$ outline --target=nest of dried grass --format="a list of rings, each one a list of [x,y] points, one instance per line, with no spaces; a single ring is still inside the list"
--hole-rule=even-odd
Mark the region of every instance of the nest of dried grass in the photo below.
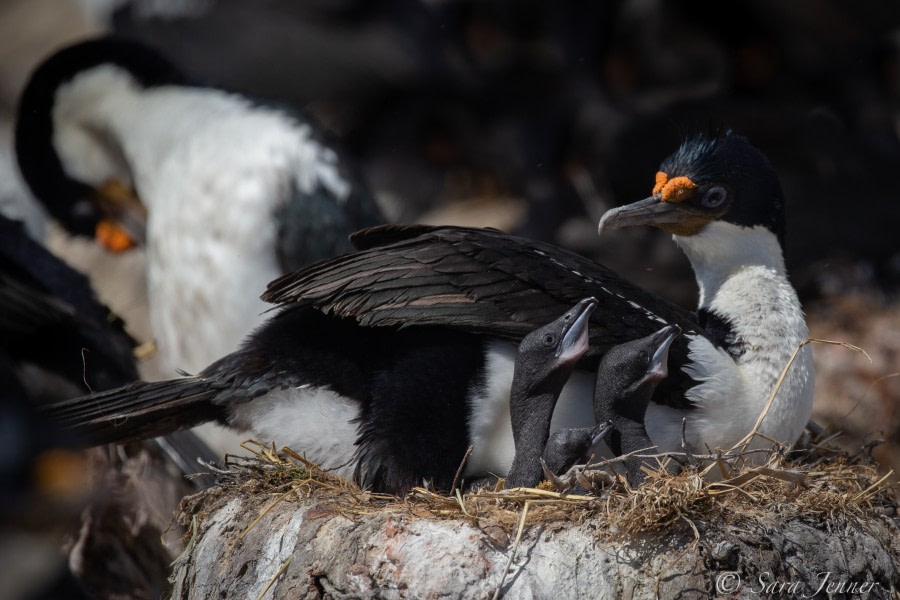
[[[249,456],[229,456],[224,469],[215,469],[222,495],[255,496],[268,503],[248,530],[277,503],[312,499],[348,516],[400,512],[419,518],[460,519],[499,525],[505,529],[537,522],[564,521],[580,523],[590,519],[600,534],[612,537],[664,531],[678,523],[696,530],[696,522],[730,524],[751,521],[770,525],[796,518],[865,520],[874,515],[897,516],[894,489],[898,484],[893,472],[881,473],[871,456],[872,442],[852,455],[832,444],[837,435],[824,440],[809,441],[789,452],[777,446],[769,450],[723,452],[715,456],[693,457],[696,463],[673,475],[667,467],[673,457],[684,463],[684,456],[655,454],[658,468],[646,469],[648,476],[643,485],[632,489],[622,476],[607,474],[588,491],[577,493],[554,491],[549,481],[536,488],[504,489],[502,478],[493,487],[464,491],[457,489],[448,494],[423,487],[414,488],[404,497],[373,493],[362,489],[348,479],[326,472],[288,448],[279,451],[255,442],[246,443]],[[587,466],[587,471],[601,471],[613,460]],[[209,505],[199,494],[192,501]],[[749,460],[764,451],[765,460]],[[197,514],[186,506],[183,514]]]

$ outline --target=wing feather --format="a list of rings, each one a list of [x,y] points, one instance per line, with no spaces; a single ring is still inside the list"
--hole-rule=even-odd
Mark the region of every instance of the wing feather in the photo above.
[[[709,338],[692,313],[650,293],[624,279],[602,265],[577,254],[548,244],[482,228],[386,225],[363,230],[352,235],[351,240],[360,251],[325,260],[271,282],[262,298],[277,304],[302,303],[328,314],[352,318],[365,326],[410,327],[420,325],[438,325],[517,341],[536,328],[544,325],[587,296],[598,298],[599,306],[591,316],[591,347],[583,363],[590,368],[611,346],[651,334],[666,324],[678,324],[685,332]],[[671,376],[660,386],[659,398],[670,398],[664,401],[684,403],[684,391],[695,383],[679,369],[673,369]],[[681,336],[669,354],[676,364],[685,364],[688,355],[687,336]]]
[[[442,325],[480,332],[488,331],[516,340],[529,331],[546,323],[586,296],[596,296],[601,306],[592,317],[592,343],[602,351],[611,345],[651,333],[665,323],[677,323],[687,331],[703,334],[693,314],[639,288],[603,266],[564,249],[490,229],[395,225],[378,227],[353,234],[354,244],[364,250],[319,262],[272,282],[262,299],[279,304],[297,302],[311,305],[330,314],[355,318],[362,324],[384,326]]]

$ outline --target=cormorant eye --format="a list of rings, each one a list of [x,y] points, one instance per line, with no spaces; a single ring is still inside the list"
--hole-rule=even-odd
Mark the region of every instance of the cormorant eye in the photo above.
[[[723,204],[727,198],[728,194],[727,190],[721,186],[713,186],[705,192],[701,200],[701,205],[707,208],[717,208]]]
[[[546,334],[543,339],[544,344],[548,346],[554,346],[556,343],[556,336],[552,334]]]

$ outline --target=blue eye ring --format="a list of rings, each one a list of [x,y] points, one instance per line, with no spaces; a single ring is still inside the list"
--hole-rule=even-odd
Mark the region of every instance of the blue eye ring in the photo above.
[[[701,200],[701,206],[708,208],[718,208],[725,202],[728,197],[728,191],[722,186],[713,186],[706,190]]]

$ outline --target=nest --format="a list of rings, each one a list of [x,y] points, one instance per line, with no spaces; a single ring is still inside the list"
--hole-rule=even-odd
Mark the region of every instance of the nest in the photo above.
[[[665,454],[646,455],[644,465],[647,476],[643,484],[633,488],[610,467],[619,459],[576,467],[577,480],[588,485],[578,493],[553,490],[551,480],[535,488],[504,489],[504,479],[497,479],[494,486],[464,492],[460,487],[447,494],[425,487],[416,487],[403,497],[365,491],[352,481],[325,471],[288,448],[277,449],[250,441],[244,444],[250,456],[228,456],[224,469],[214,468],[220,485],[183,500],[180,523],[188,527],[191,539],[197,534],[197,524],[226,501],[239,494],[245,509],[258,515],[238,535],[242,540],[273,508],[283,502],[314,503],[351,519],[364,515],[383,515],[385,520],[402,516],[426,519],[451,519],[469,521],[502,547],[515,535],[504,574],[494,596],[498,597],[515,558],[528,525],[553,522],[566,526],[587,524],[599,538],[625,540],[644,534],[693,536],[695,546],[701,539],[701,533],[733,526],[764,531],[796,519],[807,519],[814,522],[853,522],[868,531],[875,519],[897,530],[896,479],[892,471],[880,473],[870,451],[881,441],[872,442],[851,454],[831,444],[837,436],[812,442],[807,435],[798,449],[775,446],[765,451],[740,447],[711,456],[695,457],[686,465],[685,455]],[[189,559],[193,545],[193,539],[175,564]],[[269,583],[267,590],[290,564],[290,557]],[[670,468],[673,459],[685,465],[676,475]],[[711,476],[716,470],[722,478],[714,481]],[[590,477],[594,470],[604,476]]]
[[[671,473],[671,460],[685,463],[685,455],[669,454],[638,455],[656,462],[656,468],[643,467],[648,475],[643,484],[632,489],[624,478],[609,469],[618,459],[576,467],[580,481],[593,479],[589,491],[579,487],[579,493],[554,490],[549,480],[536,488],[504,489],[504,479],[497,479],[495,486],[465,491],[458,488],[447,494],[424,486],[412,489],[405,497],[374,493],[362,489],[350,480],[325,471],[288,448],[280,450],[251,441],[245,443],[249,456],[228,456],[224,469],[214,468],[220,487],[188,498],[181,514],[195,516],[210,509],[209,495],[256,497],[266,504],[248,530],[279,502],[315,500],[348,516],[378,513],[402,513],[421,518],[471,520],[479,524],[496,524],[506,528],[539,522],[564,521],[580,523],[590,519],[600,535],[633,537],[637,533],[662,532],[678,523],[698,531],[696,523],[732,523],[752,521],[768,524],[795,518],[865,520],[873,515],[896,516],[894,489],[898,484],[893,472],[881,473],[870,452],[881,440],[871,443],[851,454],[831,444],[837,436],[817,441],[807,440],[789,452],[779,445],[767,450],[734,450],[710,456],[696,456],[676,474]],[[604,473],[598,479],[590,473]]]

